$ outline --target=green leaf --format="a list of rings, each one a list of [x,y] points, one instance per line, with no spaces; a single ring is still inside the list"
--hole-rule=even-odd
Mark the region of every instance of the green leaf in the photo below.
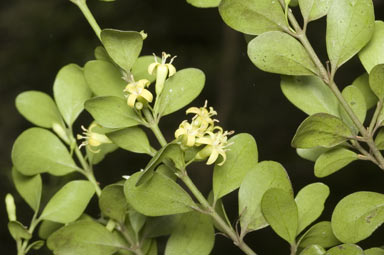
[[[13,182],[15,185],[16,189],[22,197],[34,211],[38,211],[39,209],[42,191],[42,180],[40,175],[28,176],[23,175],[17,171],[18,170],[14,167],[13,166],[12,172],[12,176]]]
[[[375,143],[378,149],[380,150],[384,150],[384,129],[380,129],[380,130],[375,138]]]
[[[238,197],[239,195],[239,215],[241,215],[240,220],[241,226],[243,231],[247,230],[257,230],[265,227],[268,225],[261,211],[261,201],[263,196],[266,191],[272,188],[279,188],[294,195],[289,177],[286,171],[282,165],[273,161],[264,161],[259,163],[251,170],[248,173],[243,180],[240,187]]]
[[[369,248],[371,249],[364,250],[364,254],[367,255],[384,255],[384,249],[380,248]]]
[[[333,70],[335,70],[359,52],[370,40],[374,31],[374,12],[372,0],[338,0],[333,2],[327,16],[327,26],[326,41],[328,54]]]
[[[317,113],[328,113],[337,116],[338,114],[338,106],[339,104],[337,99],[328,86],[319,78],[315,76],[298,76],[294,77],[290,76],[282,76],[281,87],[282,91],[287,98],[292,103],[298,108],[309,115]]]
[[[102,213],[106,216],[117,221],[118,222],[123,223],[125,218],[126,213],[128,210],[128,205],[125,198],[124,193],[124,188],[122,184],[112,184],[105,187],[102,191],[101,195],[99,199],[99,206]]]
[[[304,159],[315,162],[323,153],[329,150],[328,148],[319,147],[315,147],[313,148],[305,149],[297,148],[296,151],[299,156]]]
[[[300,254],[301,255],[324,255],[326,252],[323,247],[322,247],[318,245],[312,245],[308,247],[303,250]]]
[[[71,223],[57,231],[48,238],[47,243],[48,248],[54,251],[54,254],[65,254],[88,255],[90,254],[95,255],[109,255],[113,254],[121,248],[128,248],[117,235],[110,232],[102,225],[93,221],[85,220],[84,220]]]
[[[247,173],[253,169],[257,165],[258,159],[258,150],[256,142],[252,135],[246,133],[242,133],[234,136],[228,140],[229,144],[233,143],[229,148],[231,149],[227,151],[227,158],[225,164],[221,166],[215,164],[213,175],[213,186],[214,200],[216,200],[235,190],[239,187]]]
[[[44,245],[46,243],[42,240],[37,240],[39,241],[36,241],[30,244],[27,249],[28,250],[32,249],[37,250],[41,249]]]
[[[143,56],[138,58],[132,68],[131,73],[136,81],[143,79],[146,79],[150,81],[151,82],[155,81],[156,77],[154,74],[152,75],[148,73],[148,69],[149,65],[155,62],[155,57],[153,56]],[[159,63],[161,62],[161,59],[157,57],[156,58]]]
[[[73,64],[69,64],[61,69],[58,73],[55,80],[53,87],[54,97],[58,107],[66,123],[71,127],[73,123],[84,109],[84,102],[90,98],[92,94],[91,90],[88,87],[86,80],[85,81],[83,70],[77,65]]]
[[[323,221],[318,223],[314,225],[305,233],[303,235],[300,239],[299,243],[299,247],[303,248],[308,247],[312,245],[320,245],[321,247],[328,248],[340,244],[340,241],[334,236],[331,225],[331,222],[327,221]]]
[[[209,255],[214,245],[215,235],[212,220],[210,216],[196,212],[192,212],[183,214],[180,220],[175,229],[168,240],[165,250],[165,255],[178,255],[182,254],[195,255]]]
[[[315,20],[316,20],[326,15],[327,15],[328,12],[332,2],[332,0],[324,0],[320,1],[316,0],[299,0],[299,6],[305,22],[309,22]]]
[[[361,123],[364,123],[365,118],[367,109],[365,101],[364,96],[361,92],[361,90],[356,87],[352,86],[346,86],[342,92],[342,94],[345,100],[353,111]],[[341,118],[343,119],[346,124],[348,124],[352,131],[353,129],[356,134],[359,131],[347,113],[341,105],[339,105],[339,110]]]
[[[136,127],[127,128],[112,132],[107,134],[108,138],[114,143],[123,149],[137,153],[145,153],[153,156],[153,150],[150,145],[147,136],[144,131],[140,128]]]
[[[369,77],[367,73],[364,73],[353,81],[352,86],[354,86],[358,88],[363,95],[366,103],[367,109],[369,109],[376,105],[378,99],[371,89],[369,83]]]
[[[359,52],[359,57],[361,62],[368,73],[372,70],[373,67],[379,64],[383,64],[384,62],[384,50],[382,46],[384,43],[384,22],[380,20],[379,20],[375,22],[374,30],[372,38],[368,44]]]
[[[170,114],[184,107],[194,100],[201,92],[204,86],[205,82],[205,75],[201,70],[193,68],[188,68],[179,71],[165,82],[164,88],[159,97],[156,101],[154,106],[155,112],[163,116]]]
[[[334,173],[339,170],[343,168],[352,162],[358,159],[358,155],[354,152],[350,150],[343,148],[335,148],[324,153],[317,159],[314,168],[314,170],[316,177],[322,178]]]
[[[375,94],[381,101],[384,100],[384,64],[380,64],[380,65],[375,66],[371,71],[369,75],[369,83],[372,90]]]
[[[65,224],[74,221],[79,218],[86,208],[90,200],[93,196],[95,192],[94,186],[91,182],[87,181],[78,180],[76,181],[72,181],[63,186],[50,200],[46,206],[41,214],[40,219],[48,220],[56,222]]]
[[[329,255],[364,255],[364,253],[362,249],[358,246],[353,244],[343,244],[338,246],[331,248],[333,249],[328,250],[326,254]]]
[[[96,97],[86,101],[85,106],[86,109],[98,123],[104,127],[109,128],[122,128],[134,126],[139,125],[141,122],[133,109],[129,107],[124,99],[112,96],[105,97]]]
[[[66,148],[58,138],[49,131],[41,128],[30,128],[23,132],[16,140],[13,146],[12,153],[12,161],[17,170],[24,175],[35,175],[41,173],[47,172],[53,175],[60,176],[79,170]]]
[[[298,213],[298,233],[300,233],[320,216],[324,209],[324,204],[329,195],[330,191],[328,186],[322,183],[315,183],[308,185],[301,189],[297,195],[295,199],[297,205]]]
[[[38,232],[38,236],[42,239],[46,239],[53,233],[59,229],[63,226],[63,224],[51,221],[49,221],[43,220],[41,224],[40,225]]]
[[[109,56],[107,52],[103,46],[97,46],[94,51],[94,56],[96,60],[100,60],[108,62],[113,62],[111,58]]]
[[[128,211],[129,221],[131,225],[134,232],[138,234],[144,225],[147,217],[133,210]]]
[[[295,39],[286,33],[275,31],[264,33],[252,40],[248,45],[248,56],[255,66],[264,71],[274,73],[289,75],[310,75],[317,74],[318,70],[312,61],[304,47]]]
[[[348,138],[352,136],[352,134],[348,127],[338,118],[332,115],[324,113],[319,113],[310,116],[302,122],[297,131],[292,141],[292,146],[295,148],[313,148],[319,146],[330,148],[342,143],[348,140]]]
[[[258,35],[268,31],[285,31],[288,29],[286,23],[284,13],[279,1],[261,0],[222,0],[219,6],[219,11],[221,16],[226,24],[236,30],[246,34]]]
[[[171,179],[159,173],[154,173],[151,179],[139,186],[135,186],[142,173],[138,172],[133,175],[125,182],[124,191],[128,203],[137,211],[147,216],[160,216],[188,212],[192,210],[196,205],[186,191],[183,189],[175,182]]]
[[[344,243],[356,243],[369,237],[384,221],[384,195],[382,194],[371,192],[357,192],[343,198],[337,205],[332,216],[332,228],[335,235],[338,239]]]
[[[281,189],[277,188],[273,188],[266,191],[264,195],[261,202],[262,211],[265,218],[272,228],[276,233],[290,244],[294,244],[296,238],[298,226],[298,210],[294,199],[291,193]]]
[[[19,240],[24,239],[28,240],[32,238],[32,235],[25,226],[21,223],[17,221],[10,221],[8,224],[8,229],[10,233],[14,240]]]
[[[161,148],[153,157],[149,162],[138,179],[136,186],[140,185],[146,182],[151,179],[156,168],[158,166],[162,163],[166,164],[169,169],[170,167],[172,171],[173,168],[181,169],[185,169],[185,161],[184,156],[179,144],[169,143]],[[169,178],[173,179],[172,177]]]
[[[109,29],[104,29],[101,33],[101,40],[108,54],[114,61],[117,64],[123,69],[128,72],[129,72],[139,55],[141,51],[143,43],[143,38],[139,32],[129,31],[124,31]]]
[[[35,125],[47,128],[52,128],[53,124],[62,124],[63,122],[60,114],[55,103],[52,98],[48,95],[42,92],[36,91],[27,91],[18,95],[15,102],[17,110],[29,121]]]
[[[162,236],[166,236],[171,234],[178,223],[182,214],[177,214],[173,215],[170,215],[158,217],[147,217],[147,220],[144,227],[142,231],[142,235],[147,237],[148,238],[154,238]]]
[[[85,78],[89,86],[93,93],[97,96],[114,96],[124,98],[124,94],[123,91],[127,82],[122,79],[122,75],[120,71],[111,63],[105,61],[99,60],[94,60],[86,63],[84,68],[84,72]]]
[[[187,0],[188,3],[196,7],[201,8],[207,8],[218,7],[221,1],[222,0]]]

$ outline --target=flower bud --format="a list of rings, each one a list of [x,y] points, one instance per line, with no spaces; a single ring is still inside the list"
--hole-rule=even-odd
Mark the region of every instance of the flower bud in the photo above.
[[[10,221],[15,221],[17,220],[16,213],[16,207],[13,196],[12,195],[8,193],[5,198],[5,200],[6,208],[9,220]]]

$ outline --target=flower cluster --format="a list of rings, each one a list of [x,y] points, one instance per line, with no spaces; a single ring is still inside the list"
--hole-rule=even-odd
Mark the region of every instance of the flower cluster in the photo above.
[[[153,101],[153,95],[147,88],[151,85],[150,81],[146,79],[142,79],[138,81],[135,81],[133,76],[131,76],[130,79],[124,78],[129,82],[126,86],[124,90],[127,94],[127,103],[130,107],[135,108],[138,110],[142,110],[142,107]],[[171,64],[176,56],[172,58],[169,63],[166,63],[167,59],[171,56],[163,51],[160,64],[156,55],[154,53],[154,62],[148,66],[148,73],[151,75],[156,75],[156,86],[155,84],[156,95],[159,96],[162,91],[164,87],[165,80],[169,77],[173,76],[176,72],[176,68]]]
[[[207,108],[207,100],[204,106],[199,108],[195,107],[190,108],[185,112],[188,114],[195,114],[191,122],[184,120],[176,131],[175,134],[176,139],[180,140],[183,146],[190,147],[203,147],[196,155],[195,158],[202,161],[208,157],[207,164],[210,165],[217,161],[218,157],[221,156],[223,160],[217,165],[223,165],[226,160],[226,152],[231,144],[227,142],[229,135],[233,134],[233,131],[225,131],[219,126],[215,126],[215,122],[219,121],[212,118],[218,113],[211,107]]]

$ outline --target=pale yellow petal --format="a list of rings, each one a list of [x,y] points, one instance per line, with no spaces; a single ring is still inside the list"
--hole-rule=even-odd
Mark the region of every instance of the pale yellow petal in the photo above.
[[[186,134],[186,130],[182,128],[180,128],[176,130],[175,133],[175,138],[177,138],[185,134]]]
[[[154,75],[156,71],[157,67],[157,66],[160,64],[155,62],[151,64],[150,64],[148,68],[148,72],[150,75]]]
[[[140,96],[144,98],[146,101],[151,102],[152,102],[153,98],[153,96],[151,92],[149,90],[145,89],[141,92]]]
[[[137,98],[137,95],[134,94],[130,94],[127,101],[128,106],[132,107],[133,109]]]
[[[191,135],[187,135],[187,140],[186,145],[190,147],[194,146],[195,142],[195,136]]]
[[[169,77],[173,76],[176,72],[176,68],[171,64],[167,64],[169,75]]]
[[[195,107],[192,107],[186,110],[186,114],[192,113],[196,114],[200,114],[201,112],[199,108]]]
[[[214,149],[211,154],[207,162],[207,165],[210,165],[214,163],[217,159],[219,155],[218,151]]]

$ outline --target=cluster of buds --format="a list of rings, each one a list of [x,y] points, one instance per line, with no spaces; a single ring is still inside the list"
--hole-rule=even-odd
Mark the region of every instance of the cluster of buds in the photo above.
[[[80,148],[84,146],[86,146],[88,150],[92,152],[92,153],[96,153],[100,152],[99,146],[103,144],[108,144],[113,142],[104,134],[96,132],[95,133],[94,129],[99,126],[95,123],[92,123],[88,129],[87,129],[83,126],[81,126],[81,127],[83,131],[83,135],[78,134],[76,139],[82,139],[84,140],[79,147]]]
[[[153,101],[153,95],[147,88],[151,85],[150,81],[146,79],[142,79],[136,82],[133,76],[131,76],[130,81],[126,86],[124,90],[127,94],[127,103],[130,107],[135,108],[140,111],[144,106]],[[173,76],[176,72],[176,68],[172,64],[175,57],[171,58],[170,62],[166,63],[167,59],[171,56],[163,51],[160,64],[156,55],[154,53],[154,62],[148,66],[148,73],[151,75],[156,75],[156,83],[155,88],[156,94],[158,97],[164,88],[164,84],[167,78]]]
[[[218,120],[212,118],[218,113],[211,107],[207,108],[207,100],[204,106],[199,108],[195,107],[190,108],[185,112],[188,114],[195,114],[191,122],[184,120],[176,131],[175,134],[176,139],[179,139],[183,146],[188,147],[202,147],[202,149],[196,154],[195,159],[199,160],[203,160],[208,158],[207,165],[213,164],[221,155],[222,159],[218,165],[223,165],[226,160],[226,152],[231,144],[227,142],[229,135],[233,134],[233,131],[225,131],[219,126],[214,125]]]

